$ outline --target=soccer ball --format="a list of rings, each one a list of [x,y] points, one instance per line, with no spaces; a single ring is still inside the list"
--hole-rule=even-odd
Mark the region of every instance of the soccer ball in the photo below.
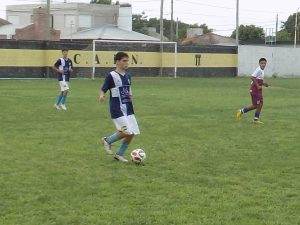
[[[140,149],[136,149],[132,151],[131,154],[131,160],[136,163],[140,163],[144,161],[146,158],[146,152],[145,154],[144,150]]]

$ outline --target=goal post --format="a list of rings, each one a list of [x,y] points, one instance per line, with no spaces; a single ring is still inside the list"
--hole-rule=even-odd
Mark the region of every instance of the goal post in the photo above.
[[[155,66],[160,68],[161,72],[163,68],[167,68],[172,70],[172,76],[177,79],[177,42],[168,42],[146,41],[136,41],[114,40],[93,40],[92,53],[92,78],[94,81],[96,74],[96,67],[102,67],[97,64],[98,54],[99,53],[114,51],[115,53],[119,51],[130,52],[142,52],[148,54],[155,53],[159,53],[160,55],[159,63],[150,62],[151,66],[155,65]],[[154,50],[150,46],[158,46]],[[163,62],[167,60],[169,62]],[[164,51],[166,49],[169,51]],[[151,61],[151,56],[150,59]]]

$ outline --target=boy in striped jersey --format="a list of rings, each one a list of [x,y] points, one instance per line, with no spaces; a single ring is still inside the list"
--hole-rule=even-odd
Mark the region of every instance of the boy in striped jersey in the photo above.
[[[63,57],[58,59],[52,68],[55,72],[56,72],[60,87],[60,95],[58,96],[54,106],[57,110],[64,109],[62,110],[67,110],[66,106],[65,104],[69,88],[68,84],[72,70],[73,65],[72,60],[68,58],[68,49],[63,49],[62,52]]]
[[[127,71],[129,62],[129,58],[127,53],[119,52],[115,55],[116,69],[108,74],[103,84],[101,89],[99,98],[100,102],[103,102],[105,98],[105,94],[109,89],[110,93],[110,111],[111,117],[115,125],[117,132],[107,137],[102,137],[102,143],[106,152],[109,154],[113,154],[111,147],[111,144],[121,139],[121,144],[118,150],[114,156],[115,159],[124,162],[129,162],[125,157],[124,159],[124,154],[134,136],[140,134],[139,127],[135,117],[134,112],[132,101],[131,78],[130,74]]]

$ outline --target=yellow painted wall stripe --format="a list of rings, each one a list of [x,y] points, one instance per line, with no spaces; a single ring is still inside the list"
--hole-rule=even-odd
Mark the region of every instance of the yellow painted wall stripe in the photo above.
[[[41,50],[19,49],[0,49],[0,53],[1,57],[0,64],[1,67],[35,67],[52,66],[57,59],[61,57],[61,50]],[[177,53],[177,67],[218,67],[237,67],[237,54],[203,53]],[[130,67],[174,67],[175,64],[174,53],[165,53],[161,54],[157,52],[135,52],[127,52],[130,57]],[[69,50],[69,56],[73,61],[75,67],[92,67],[92,51],[74,50]],[[98,51],[97,53],[96,62],[98,62],[97,67],[114,67],[113,57],[116,52],[114,51]]]

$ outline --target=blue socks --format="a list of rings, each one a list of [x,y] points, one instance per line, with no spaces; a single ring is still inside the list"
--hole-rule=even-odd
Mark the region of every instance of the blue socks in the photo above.
[[[245,107],[241,109],[241,113],[244,113],[242,114],[249,112],[250,110],[246,107]],[[255,112],[254,119],[255,120],[259,120],[260,113]]]
[[[256,111],[254,118],[254,120],[259,120],[260,113],[257,113]]]
[[[247,113],[249,111],[247,107],[245,107],[241,109],[242,114],[243,113]]]
[[[63,97],[62,95],[61,95],[57,97],[55,104],[58,105],[59,105],[59,104],[61,101]]]
[[[118,138],[117,134],[114,134],[106,138],[106,142],[110,144],[111,144],[119,140],[119,136]]]
[[[120,147],[119,148],[118,153],[117,151],[117,155],[123,156],[125,152],[129,145],[125,143],[122,143]]]
[[[56,100],[55,104],[58,105],[61,103],[61,104],[65,104],[66,98],[68,96],[60,95],[59,95]]]
[[[124,143],[122,142],[119,148],[117,153],[115,154],[122,156],[123,156],[129,145],[130,144]],[[117,134],[114,134],[106,138],[106,142],[110,144],[111,144],[119,140],[120,140],[120,139]]]
[[[62,96],[61,103],[64,104],[65,104],[65,103],[67,96]]]

